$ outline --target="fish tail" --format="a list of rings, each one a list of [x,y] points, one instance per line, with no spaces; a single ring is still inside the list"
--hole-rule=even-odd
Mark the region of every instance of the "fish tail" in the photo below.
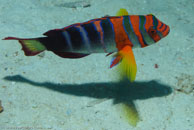
[[[113,61],[111,63],[110,69],[111,68],[116,65],[120,62],[119,69],[121,76],[121,78],[126,78],[130,80],[130,82],[133,82],[135,80],[136,76],[137,68],[133,52],[132,53],[132,49],[130,46],[126,46],[118,52],[113,58]]]
[[[46,51],[46,49],[45,45],[40,42],[41,41],[45,39],[46,41],[46,37],[38,38],[33,38],[25,39],[13,37],[7,37],[2,40],[18,40],[18,42],[22,45],[22,49],[24,52],[26,56],[33,56],[38,54],[44,51],[45,49]]]

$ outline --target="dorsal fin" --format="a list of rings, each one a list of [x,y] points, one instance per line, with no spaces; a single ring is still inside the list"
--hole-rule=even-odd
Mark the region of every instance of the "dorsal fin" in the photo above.
[[[122,8],[116,13],[116,16],[122,16],[129,15],[126,9]]]

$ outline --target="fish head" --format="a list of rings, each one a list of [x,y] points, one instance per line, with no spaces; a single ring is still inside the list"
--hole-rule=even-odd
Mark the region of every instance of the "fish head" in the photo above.
[[[146,24],[147,29],[146,29],[149,35],[154,42],[155,43],[166,36],[167,36],[170,31],[170,27],[162,22],[153,15],[151,14],[150,14],[146,16],[148,20],[148,22],[146,22],[147,26]]]

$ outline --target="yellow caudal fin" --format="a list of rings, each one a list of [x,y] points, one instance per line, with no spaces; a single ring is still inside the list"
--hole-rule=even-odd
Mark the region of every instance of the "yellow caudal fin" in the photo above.
[[[38,54],[45,50],[46,50],[45,44],[44,46],[40,41],[41,39],[42,41],[47,38],[43,37],[44,38],[34,38],[30,39],[32,38],[26,39],[19,38],[13,37],[7,37],[2,40],[18,40],[21,45],[22,45],[22,49],[24,52],[26,56],[33,56]]]
[[[122,8],[116,13],[116,16],[123,16],[128,15],[128,13],[126,9]]]
[[[130,46],[126,46],[121,50],[114,56],[112,61],[111,64],[110,68],[111,68],[116,65],[120,62],[121,62],[119,66],[118,65],[120,73],[122,79],[125,78],[129,79],[131,83],[132,82],[135,80],[136,76],[137,68],[134,55],[133,56],[132,47]]]

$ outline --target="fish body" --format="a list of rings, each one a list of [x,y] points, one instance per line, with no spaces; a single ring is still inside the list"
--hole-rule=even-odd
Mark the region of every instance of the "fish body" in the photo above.
[[[138,47],[142,48],[157,42],[168,34],[170,30],[169,26],[163,23],[159,20],[152,14],[148,15],[128,15],[126,10],[121,9],[117,14],[117,16],[108,16],[91,20],[86,22],[73,24],[64,28],[51,30],[43,34],[45,37],[22,39],[24,38],[8,37],[3,40],[18,40],[21,44],[23,49],[26,56],[31,56],[36,55],[41,52],[45,50],[51,51],[61,57],[66,58],[80,58],[88,55],[92,53],[110,53],[117,52],[117,54],[113,56],[113,60],[111,62],[110,69],[114,66],[123,61],[122,69],[125,74],[131,81],[135,80],[136,70],[136,65],[132,49]]]

